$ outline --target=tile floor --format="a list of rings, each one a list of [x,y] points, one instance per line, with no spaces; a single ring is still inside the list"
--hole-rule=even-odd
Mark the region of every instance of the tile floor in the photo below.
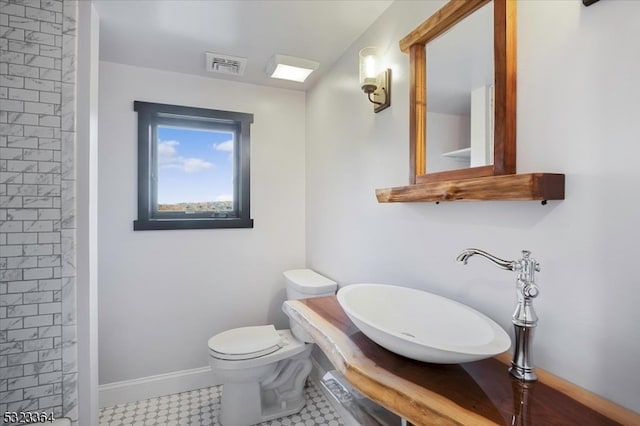
[[[220,406],[221,386],[208,388],[159,397],[100,409],[100,426],[116,426],[125,425],[140,426],[155,425],[164,426],[191,425],[195,426],[206,425],[219,425],[217,414]],[[260,424],[262,426],[341,426],[345,424],[320,389],[310,380],[305,390],[307,404],[300,413]]]

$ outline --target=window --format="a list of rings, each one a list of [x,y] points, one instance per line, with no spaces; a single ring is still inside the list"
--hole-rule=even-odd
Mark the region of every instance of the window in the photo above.
[[[207,228],[253,228],[253,221],[250,217],[250,125],[253,121],[253,114],[134,101],[134,109],[138,114],[138,219],[134,221],[134,230],[202,229]]]

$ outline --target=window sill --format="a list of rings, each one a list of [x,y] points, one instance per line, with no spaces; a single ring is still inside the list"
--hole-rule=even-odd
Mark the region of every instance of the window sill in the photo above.
[[[225,218],[223,219],[167,219],[137,220],[134,221],[134,231],[155,230],[168,230],[191,229],[213,229],[236,228],[253,228],[253,219],[245,218]]]

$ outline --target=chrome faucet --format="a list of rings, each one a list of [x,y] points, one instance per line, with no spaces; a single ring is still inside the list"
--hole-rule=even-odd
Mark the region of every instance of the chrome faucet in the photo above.
[[[530,251],[523,250],[521,259],[514,261],[506,261],[479,249],[470,248],[462,251],[457,257],[457,261],[467,264],[469,258],[474,255],[479,255],[487,259],[500,268],[517,272],[516,290],[518,298],[518,303],[512,318],[516,338],[514,355],[509,371],[512,376],[525,381],[533,381],[537,380],[531,349],[534,328],[536,327],[538,319],[531,301],[540,293],[534,279],[534,273],[540,271],[540,265],[536,260],[530,257]]]

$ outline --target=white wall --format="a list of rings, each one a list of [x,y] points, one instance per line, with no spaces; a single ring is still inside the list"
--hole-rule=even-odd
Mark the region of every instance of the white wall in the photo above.
[[[304,266],[305,172],[305,94],[301,92],[269,88],[109,63],[100,62],[99,143],[99,351],[100,383],[103,384],[207,366],[207,339],[216,333],[232,327],[271,323],[281,326],[288,324],[280,306],[285,299],[282,271]],[[133,224],[137,211],[137,118],[133,108],[133,100],[137,100],[254,113],[254,122],[251,129],[251,214],[255,221],[254,229],[145,231],[133,232]]]
[[[327,76],[307,94],[307,265],[343,284],[362,281],[391,283],[424,289],[461,301],[479,309],[511,331],[510,319],[515,303],[515,276],[474,258],[466,267],[453,262],[458,252],[467,247],[479,247],[505,258],[517,258],[521,249],[530,249],[543,267],[537,277],[542,292],[535,303],[540,319],[534,344],[535,361],[541,367],[634,410],[640,412],[640,331],[640,294],[635,266],[638,262],[636,218],[640,217],[638,118],[640,111],[640,51],[636,44],[640,37],[640,2],[608,0],[585,8],[580,1],[518,1],[518,172],[563,172],[567,175],[566,200],[542,206],[536,202],[512,202],[377,204],[374,189],[408,183],[408,57],[400,52],[396,43],[443,2],[396,1],[367,33],[354,44]],[[357,84],[357,50],[370,44],[387,48],[386,59],[393,70],[392,107],[376,115]]]

